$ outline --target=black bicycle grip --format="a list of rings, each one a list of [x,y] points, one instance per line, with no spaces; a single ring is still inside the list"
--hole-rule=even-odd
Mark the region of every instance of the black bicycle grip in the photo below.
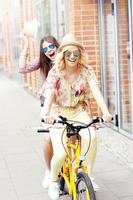
[[[41,128],[36,131],[39,133],[46,133],[47,132],[48,134],[49,130],[47,129],[45,129]]]

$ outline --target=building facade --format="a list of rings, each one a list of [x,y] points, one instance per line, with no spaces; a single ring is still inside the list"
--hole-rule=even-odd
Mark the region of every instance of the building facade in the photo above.
[[[19,34],[22,30],[25,21],[36,18],[38,22],[38,44],[31,40],[30,42],[29,57],[28,61],[32,61],[34,57],[38,56],[38,46],[40,38],[44,35],[51,34],[55,36],[60,41],[65,34],[69,32],[74,33],[80,42],[85,46],[89,59],[89,63],[94,69],[99,81],[101,88],[103,94],[110,111],[115,119],[112,124],[112,128],[119,132],[123,142],[123,137],[127,139],[126,145],[128,146],[128,140],[129,142],[130,152],[133,148],[132,144],[133,134],[133,59],[133,5],[132,0],[56,0],[27,0],[12,1],[6,0],[5,2],[9,1],[7,8],[5,5],[6,11],[4,14],[6,23],[3,24],[4,44],[5,44],[3,58],[4,68],[9,75],[9,76],[13,76],[17,67],[20,48]],[[34,72],[30,74],[23,75],[22,79],[26,86],[36,95],[39,87],[38,72]],[[19,21],[13,25],[8,20],[13,18],[10,7],[16,8],[17,5],[17,13]],[[95,115],[100,112],[97,108],[94,99],[92,108]],[[13,38],[13,29],[16,36],[17,37]]]

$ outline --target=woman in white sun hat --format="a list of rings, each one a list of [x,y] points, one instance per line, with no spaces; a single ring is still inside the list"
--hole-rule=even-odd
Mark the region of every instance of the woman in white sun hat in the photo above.
[[[88,123],[91,118],[88,113],[88,101],[92,93],[95,99],[103,114],[103,118],[105,122],[110,122],[112,117],[109,112],[105,103],[102,95],[98,87],[98,83],[94,72],[91,67],[87,65],[87,58],[84,47],[80,44],[72,34],[67,34],[63,39],[62,43],[58,49],[57,55],[55,60],[55,64],[50,71],[46,80],[45,97],[46,97],[42,116],[46,123],[53,123],[53,119],[61,115],[70,119],[80,121],[84,123]],[[54,153],[51,162],[51,183],[49,187],[49,197],[53,200],[58,199],[59,197],[58,176],[62,163],[65,159],[66,153],[62,145],[61,140],[62,128],[57,128],[53,126],[50,130],[50,134],[53,146]],[[85,161],[88,167],[88,171],[90,176],[91,176],[96,153],[97,142],[95,132],[93,128],[90,128],[91,134],[92,139],[89,151]],[[85,154],[84,153],[88,144],[88,133],[85,129],[81,134],[81,153]],[[56,106],[52,107],[53,98],[54,99]]]

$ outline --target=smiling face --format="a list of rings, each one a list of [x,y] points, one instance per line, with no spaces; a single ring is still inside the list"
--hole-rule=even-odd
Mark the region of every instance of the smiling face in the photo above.
[[[53,44],[46,41],[44,41],[42,47],[43,47],[43,51],[46,56],[52,61],[54,61],[57,53],[57,47]]]
[[[64,57],[66,65],[70,67],[77,67],[79,62],[80,57],[80,53],[79,49],[75,46],[69,46],[68,51],[67,49],[64,53]]]

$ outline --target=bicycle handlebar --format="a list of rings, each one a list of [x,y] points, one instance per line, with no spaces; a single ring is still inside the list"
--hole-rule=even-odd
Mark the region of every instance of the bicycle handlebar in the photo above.
[[[105,121],[100,117],[98,117],[94,119],[93,118],[89,124],[85,124],[80,122],[71,120],[67,120],[67,118],[60,116],[58,117],[62,120],[54,120],[54,123],[53,124],[57,123],[65,125],[72,129],[74,131],[80,131],[82,129],[88,128],[90,126],[96,123],[103,122]],[[49,132],[49,129],[45,129],[41,128],[37,130],[38,133],[47,132]],[[74,125],[74,123],[80,123],[84,125]],[[43,118],[41,121],[44,122],[45,122]]]

